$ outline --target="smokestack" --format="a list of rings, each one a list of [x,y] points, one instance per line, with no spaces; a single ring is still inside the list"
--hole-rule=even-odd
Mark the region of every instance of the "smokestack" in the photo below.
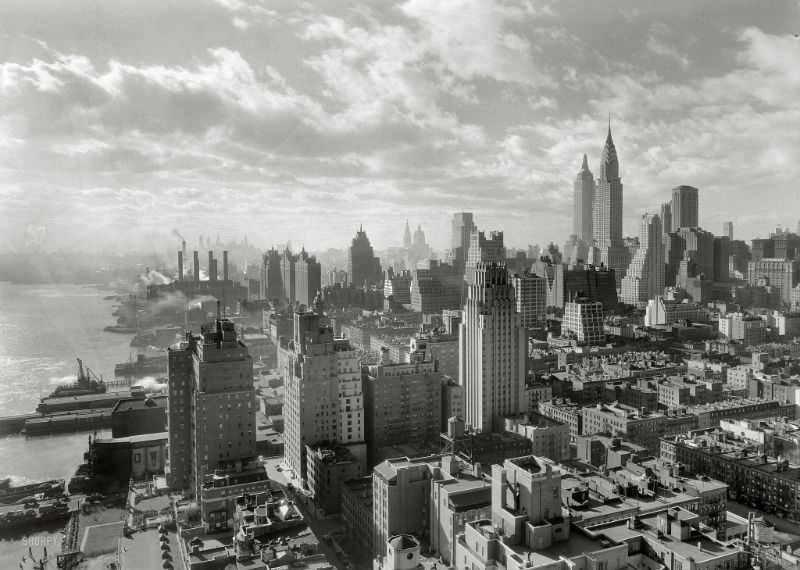
[[[216,276],[214,270],[214,266],[213,251],[209,250],[208,255],[208,267],[209,281],[216,281]]]
[[[181,249],[183,256],[184,262],[188,262],[186,246],[186,241],[182,239],[181,244]]]
[[[195,281],[200,281],[200,271],[199,252],[195,249],[193,253],[194,269],[194,277]]]
[[[183,268],[184,262],[183,251],[178,250],[178,281],[183,281]]]
[[[228,272],[228,251],[226,250],[224,251],[223,252],[223,280],[227,282],[229,277]]]

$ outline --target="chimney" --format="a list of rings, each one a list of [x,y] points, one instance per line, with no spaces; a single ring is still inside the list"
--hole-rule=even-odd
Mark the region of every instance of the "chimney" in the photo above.
[[[214,270],[214,264],[213,251],[209,250],[208,255],[208,267],[209,281],[216,281],[216,273]]]
[[[179,250],[178,253],[178,281],[183,281],[183,266],[184,262],[183,251]]]
[[[227,281],[229,277],[228,272],[228,251],[226,250],[224,251],[223,252],[223,281]]]
[[[200,273],[199,252],[195,249],[193,253],[194,271],[194,281],[200,281]]]

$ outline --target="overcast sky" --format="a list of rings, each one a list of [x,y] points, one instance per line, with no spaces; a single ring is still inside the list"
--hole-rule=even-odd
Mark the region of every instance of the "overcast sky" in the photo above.
[[[237,0],[112,2],[3,0],[0,14],[0,251],[46,241],[54,247],[130,246],[171,239],[174,227],[191,239],[199,233],[249,239],[264,246],[291,241],[311,249],[346,246],[361,222],[377,248],[399,244],[405,219],[422,226],[434,248],[447,247],[452,212],[471,210],[481,230],[504,229],[508,246],[564,241],[571,229],[572,184],[585,152],[595,176],[610,113],[624,187],[625,234],[634,235],[640,214],[655,211],[674,185],[687,184],[700,187],[700,224],[718,234],[723,220],[733,220],[737,239],[765,235],[779,223],[795,227],[800,216],[800,5],[796,2],[560,1],[552,3],[424,0],[384,2]]]

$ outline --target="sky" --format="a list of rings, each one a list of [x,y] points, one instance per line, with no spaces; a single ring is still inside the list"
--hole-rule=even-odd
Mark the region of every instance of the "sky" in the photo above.
[[[735,239],[765,236],[779,224],[795,228],[800,217],[800,4],[796,1],[559,1],[421,0],[378,2],[271,0],[112,1],[4,0],[0,6],[0,252],[46,248],[86,250],[147,248],[175,241],[174,228],[192,241],[198,233],[248,241],[266,247],[291,241],[308,249],[344,248],[362,223],[376,249],[400,244],[406,218],[414,229],[420,223],[434,249],[448,248],[452,213],[472,210],[480,230],[504,230],[506,246],[565,241],[571,232],[573,183],[585,152],[596,175],[610,115],[624,189],[624,231],[635,236],[639,217],[669,199],[670,189],[683,183],[700,188],[700,224],[718,234],[724,221],[733,220]]]

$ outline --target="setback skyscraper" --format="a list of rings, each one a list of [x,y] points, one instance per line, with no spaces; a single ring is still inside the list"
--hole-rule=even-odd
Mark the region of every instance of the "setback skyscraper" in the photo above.
[[[573,227],[573,233],[579,241],[586,243],[590,242],[593,238],[593,206],[595,191],[595,185],[593,175],[589,169],[587,155],[584,153],[582,167],[574,183],[574,189],[573,200],[574,204]]]
[[[463,321],[459,327],[459,384],[464,385],[466,405],[466,422],[479,432],[486,433],[502,431],[504,427],[503,416],[520,413],[523,400],[522,396],[525,384],[527,335],[516,309],[515,295],[506,266],[499,264],[481,263],[476,266],[475,281],[468,288],[468,296],[464,309]]]
[[[623,186],[619,173],[619,163],[609,124],[608,133],[601,156],[600,177],[596,182],[593,212],[593,233],[596,244],[599,249],[600,259],[606,265],[614,269],[618,282],[624,277],[629,261],[629,253],[624,244],[622,233],[623,201]]]
[[[350,283],[357,287],[366,285],[368,286],[381,284],[382,278],[382,271],[379,260],[374,254],[373,249],[367,236],[361,226],[354,238],[348,253],[348,275]]]
[[[621,286],[621,301],[628,304],[637,305],[643,304],[658,295],[662,295],[664,288],[664,249],[662,240],[663,232],[661,221],[658,215],[646,214],[641,217],[640,230],[640,245],[633,258]]]

